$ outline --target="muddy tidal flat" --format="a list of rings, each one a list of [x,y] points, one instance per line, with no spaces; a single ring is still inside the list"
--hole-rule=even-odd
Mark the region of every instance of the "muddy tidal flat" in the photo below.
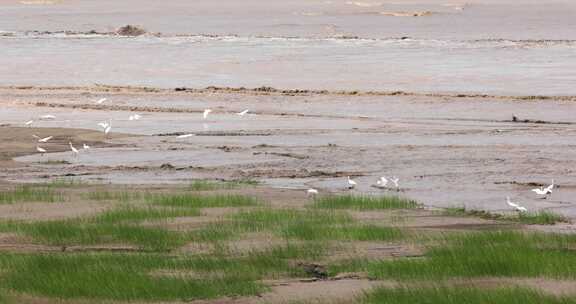
[[[0,1],[0,303],[191,303],[198,304],[479,303],[576,304],[576,66],[575,3],[559,0],[542,3],[524,0],[313,1],[169,1]],[[552,192],[540,195],[532,190],[548,187]]]

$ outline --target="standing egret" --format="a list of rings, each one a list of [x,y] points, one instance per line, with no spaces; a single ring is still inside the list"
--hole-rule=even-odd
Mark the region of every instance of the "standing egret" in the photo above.
[[[97,104],[101,104],[107,100],[107,98],[102,98],[96,101]]]
[[[85,143],[83,143],[83,149],[85,150],[89,150],[91,147]]]
[[[236,114],[240,116],[244,116],[244,115],[248,114],[249,110],[247,109],[241,112],[237,113]]]
[[[71,150],[74,154],[77,157],[79,154],[79,150],[74,147],[71,142],[69,142],[69,146]]]
[[[388,183],[388,179],[386,177],[382,176],[378,181],[377,179],[376,186],[376,187],[381,188],[386,188],[386,187]]]
[[[108,122],[102,122],[98,123],[98,126],[103,127],[101,128],[105,129],[111,124]]]
[[[205,109],[203,113],[203,119],[207,119],[208,115],[213,111],[210,109]]]
[[[547,195],[548,193],[549,192],[542,187],[538,188],[535,188],[530,191],[532,191],[539,195]]]
[[[347,176],[347,180],[349,187],[348,185],[348,189],[354,189],[357,184],[355,181],[350,178],[350,176]]]
[[[57,118],[53,115],[42,115],[41,117],[40,115],[40,120],[53,120]]]
[[[142,116],[138,114],[133,114],[135,115],[130,115],[129,118],[130,121],[137,120],[139,120]]]
[[[317,189],[311,188],[307,190],[307,195],[310,196],[314,196],[318,194],[320,192]]]
[[[112,127],[110,123],[105,129],[104,132],[105,136],[107,137],[111,130],[111,126]]]
[[[41,153],[42,156],[48,151],[46,150],[45,149],[38,146],[36,146],[36,150]]]
[[[511,201],[509,197],[506,197],[506,201],[508,205],[514,208],[515,208],[516,211],[523,212],[527,212],[527,208],[524,207],[519,205],[520,204]]]

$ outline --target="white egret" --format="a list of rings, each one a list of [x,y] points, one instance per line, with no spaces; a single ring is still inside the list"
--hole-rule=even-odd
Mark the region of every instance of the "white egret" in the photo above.
[[[109,125],[105,128],[104,132],[107,137],[110,132],[111,130],[111,125]]]
[[[241,112],[237,113],[236,114],[240,116],[244,116],[244,115],[248,114],[249,110],[247,109]]]
[[[358,184],[355,181],[350,178],[350,176],[347,176],[347,181],[349,186],[348,189],[352,189],[356,187],[355,186]]]
[[[180,135],[176,137],[180,139],[187,138],[194,136],[194,134],[183,134],[185,135]]]
[[[44,120],[53,120],[57,118],[53,115],[43,115],[39,117],[41,118],[39,119]]]
[[[89,150],[91,147],[85,143],[83,143],[83,149],[85,150]]]
[[[386,177],[382,176],[378,181],[377,179],[376,186],[380,188],[384,188],[386,187],[388,183],[388,179]]]
[[[310,196],[314,196],[318,194],[320,192],[317,189],[311,188],[307,190],[307,195]]]
[[[549,192],[542,187],[538,188],[535,188],[530,191],[532,191],[539,195],[547,195]]]
[[[98,126],[103,127],[101,128],[105,129],[111,124],[108,122],[102,122],[98,123]]]
[[[74,147],[71,142],[69,142],[69,146],[71,150],[74,154],[77,157],[79,153],[79,150]]]
[[[506,197],[506,201],[508,205],[516,209],[517,211],[522,212],[527,212],[527,208],[524,207],[519,205],[520,204],[511,201],[510,198],[511,197]]]
[[[53,136],[49,136],[44,138],[39,138],[38,141],[40,143],[45,143],[49,141],[53,138]]]
[[[133,114],[135,115],[130,115],[129,118],[130,121],[137,120],[139,120],[142,116],[138,114]]]
[[[101,104],[107,100],[107,98],[102,98],[96,101],[97,104]]]
[[[206,119],[207,119],[208,115],[213,111],[210,109],[205,109],[203,113],[203,118]]]
[[[34,122],[34,120],[30,120],[26,122],[25,121],[25,125],[29,127],[31,127],[31,126]]]
[[[41,153],[42,157],[47,151],[47,150],[38,146],[36,146],[36,150]]]

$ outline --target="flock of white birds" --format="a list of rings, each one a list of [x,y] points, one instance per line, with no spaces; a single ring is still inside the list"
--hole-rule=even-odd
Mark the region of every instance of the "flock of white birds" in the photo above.
[[[375,182],[377,183],[371,186],[381,189],[395,189],[396,191],[400,191],[399,182],[399,178],[395,177],[385,178],[387,177],[383,176]],[[555,187],[554,180],[552,182],[549,186],[545,187],[541,186],[541,187],[532,189],[531,191],[536,193],[541,199],[546,199],[552,194]],[[511,201],[510,197],[506,197],[506,202],[508,206],[512,207],[515,211],[522,212],[526,212],[529,210],[520,204],[521,203]],[[347,175],[347,181],[348,189],[352,190],[359,184],[348,176]],[[311,188],[306,191],[309,196],[314,196],[319,194],[319,190]],[[393,187],[388,187],[389,182],[392,182]]]
[[[399,178],[394,176],[388,178],[382,175],[373,186],[377,188],[386,190],[393,189],[400,192]],[[548,198],[552,193],[555,187],[554,180],[552,182],[547,188],[541,187],[530,190],[540,197],[544,199]],[[51,136],[41,138],[36,135],[32,135],[37,141],[36,150],[43,155],[48,151],[39,145],[42,143],[46,143],[55,137]],[[526,212],[529,210],[520,204],[521,203],[511,201],[510,197],[506,197],[506,204],[519,212]],[[97,125],[102,128],[103,133],[107,137],[110,133],[112,126],[112,120],[101,122]],[[347,181],[348,189],[351,190],[355,188],[359,184],[348,176]],[[69,142],[70,149],[75,157],[78,157],[80,150],[73,146],[72,142]],[[312,196],[319,195],[319,190],[311,188],[306,191],[307,195]],[[38,117],[41,120],[53,120],[57,118],[53,115],[43,115]],[[202,114],[204,120],[206,120],[213,111],[212,109],[205,109]],[[128,121],[140,120],[142,116],[138,114],[129,115]],[[180,139],[191,137],[195,135],[193,133],[176,136]],[[244,116],[250,112],[248,109],[239,112],[235,114],[239,116]],[[107,101],[107,98],[102,98],[96,101],[96,104],[102,104]],[[31,127],[35,120],[30,120],[24,123],[25,126]],[[89,150],[90,146],[84,143],[82,149],[85,150]],[[394,186],[388,186],[391,182]]]
[[[49,136],[41,139],[38,135],[33,135],[34,138],[37,139],[36,151],[43,155],[49,152],[44,148],[39,144],[46,143],[55,137]],[[106,137],[110,134],[112,127],[112,121],[108,120],[97,124],[102,130],[102,131]],[[78,157],[80,150],[73,146],[73,144],[69,141],[69,146],[74,156]],[[143,116],[139,114],[133,114],[128,117],[128,121],[133,121],[140,120]],[[53,115],[40,115],[39,120],[54,120],[57,118]],[[202,114],[205,121],[208,118],[209,114],[213,112],[211,109],[205,109]],[[241,116],[247,115],[250,111],[247,109],[240,112],[236,113],[236,115]],[[101,105],[108,100],[105,98],[101,98],[96,101],[95,104]],[[35,121],[32,119],[25,122],[24,125],[30,127],[32,126]],[[180,139],[194,136],[194,134],[185,134],[176,137]],[[82,148],[85,150],[89,150],[90,146],[84,143]]]

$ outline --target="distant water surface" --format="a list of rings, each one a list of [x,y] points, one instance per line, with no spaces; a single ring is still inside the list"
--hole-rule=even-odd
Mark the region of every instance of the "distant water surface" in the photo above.
[[[576,1],[488,1],[459,1],[420,0],[408,1],[343,1],[299,0],[293,1],[265,0],[233,1],[229,0],[165,1],[138,0],[116,1],[63,1],[52,4],[0,0],[0,85],[91,85],[95,83],[171,87],[231,86],[363,90],[402,90],[420,92],[468,92],[513,95],[576,95]],[[85,35],[87,31],[109,32],[124,24],[136,24],[161,35],[129,38],[106,35]],[[54,31],[80,32],[80,34],[59,34]],[[33,33],[29,31],[45,31],[49,33]]]

